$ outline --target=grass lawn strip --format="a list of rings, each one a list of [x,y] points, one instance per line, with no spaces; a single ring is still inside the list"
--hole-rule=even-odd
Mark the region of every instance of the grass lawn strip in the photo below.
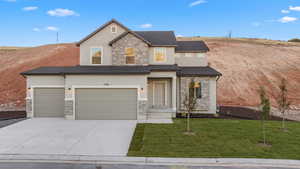
[[[272,147],[262,147],[259,143],[262,139],[261,122],[256,120],[239,120],[217,119],[191,119],[191,126],[192,130],[196,134],[193,136],[188,136],[183,134],[185,130],[186,120],[184,119],[174,119],[174,124],[138,124],[128,153],[129,156],[158,157],[197,157],[201,158],[205,157],[234,158],[262,158],[285,159],[300,159],[300,123],[294,122],[287,122],[288,132],[284,132],[280,130],[281,123],[278,121],[268,121],[266,125],[267,127],[267,141],[271,143]]]

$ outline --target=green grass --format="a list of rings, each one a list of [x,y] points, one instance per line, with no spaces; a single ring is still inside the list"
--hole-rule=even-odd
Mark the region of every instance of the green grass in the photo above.
[[[238,120],[216,119],[191,119],[191,127],[195,134],[194,136],[188,136],[183,134],[185,128],[186,120],[182,119],[175,119],[173,124],[138,124],[128,153],[129,156],[158,157],[212,157],[235,158],[263,158],[286,159],[300,159],[300,123],[294,122],[287,122],[288,132],[284,132],[280,129],[281,123],[277,121],[268,121],[266,125],[267,127],[267,141],[271,143],[272,147],[264,147],[258,144],[262,139],[261,125],[261,121],[249,120]]]

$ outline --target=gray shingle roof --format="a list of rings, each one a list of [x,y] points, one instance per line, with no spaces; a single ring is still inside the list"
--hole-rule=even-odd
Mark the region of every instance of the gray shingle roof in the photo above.
[[[177,53],[184,52],[205,52],[209,51],[209,49],[206,44],[202,41],[177,41],[177,45],[178,45],[175,49],[175,50]]]
[[[117,74],[149,74],[150,72],[149,68],[144,66],[76,66],[72,67],[42,67],[24,72],[21,73],[21,75],[45,75],[74,74],[106,74],[110,75]]]
[[[221,76],[222,74],[214,69],[208,66],[206,67],[180,67],[175,64],[176,65],[157,65],[141,66],[143,65],[137,66],[84,66],[62,67],[42,67],[31,70],[24,72],[21,73],[21,75],[61,75],[70,74],[81,75],[88,74],[109,75],[116,75],[121,74],[119,75],[136,74],[148,74],[152,71],[176,71],[178,76]]]
[[[150,42],[151,44],[151,46],[177,46],[176,39],[175,35],[173,31],[133,31],[137,34],[142,37],[146,40]]]
[[[151,71],[177,71],[179,70],[179,66],[178,68],[177,64],[173,64],[175,65],[150,65],[148,66]]]
[[[208,66],[204,67],[180,67],[180,71],[177,72],[177,75],[180,76],[222,76],[222,74],[216,70]]]

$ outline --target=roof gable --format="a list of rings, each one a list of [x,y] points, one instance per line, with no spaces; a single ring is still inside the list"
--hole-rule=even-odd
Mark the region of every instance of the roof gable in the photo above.
[[[177,46],[176,39],[175,35],[173,31],[134,31],[134,33],[135,33],[142,37],[151,43],[151,46]]]
[[[130,31],[126,31],[128,32],[125,32],[114,39],[108,44],[111,45],[124,37],[128,34],[131,34],[137,38],[141,40],[150,46],[151,46],[151,43],[145,39],[134,32]]]
[[[112,24],[113,23],[114,23],[121,27],[127,31],[129,31],[131,30],[116,20],[114,19],[111,20],[101,26],[93,32],[91,33],[87,36],[81,40],[77,43],[75,44],[78,46],[79,46],[84,42],[89,39],[102,30],[106,27]]]

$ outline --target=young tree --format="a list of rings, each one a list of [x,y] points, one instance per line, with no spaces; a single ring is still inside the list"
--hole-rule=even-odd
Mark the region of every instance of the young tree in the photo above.
[[[190,124],[190,115],[195,108],[197,99],[196,98],[194,95],[194,89],[195,83],[192,79],[192,81],[189,86],[189,92],[186,96],[185,94],[185,100],[184,98],[183,104],[186,110],[187,116],[187,120],[186,133],[190,134],[191,133]]]
[[[265,124],[266,120],[268,120],[270,112],[271,107],[270,106],[270,101],[267,95],[266,94],[265,89],[262,87],[261,86],[259,91],[260,97],[260,108],[261,120],[262,126],[263,140],[263,144],[266,145],[266,133]]]
[[[291,104],[291,103],[288,99],[287,94],[288,96],[288,92],[286,84],[286,80],[282,78],[281,83],[279,86],[280,92],[277,100],[278,108],[280,112],[282,115],[282,129],[285,130],[286,130],[285,125],[285,114],[286,112],[289,108]]]

